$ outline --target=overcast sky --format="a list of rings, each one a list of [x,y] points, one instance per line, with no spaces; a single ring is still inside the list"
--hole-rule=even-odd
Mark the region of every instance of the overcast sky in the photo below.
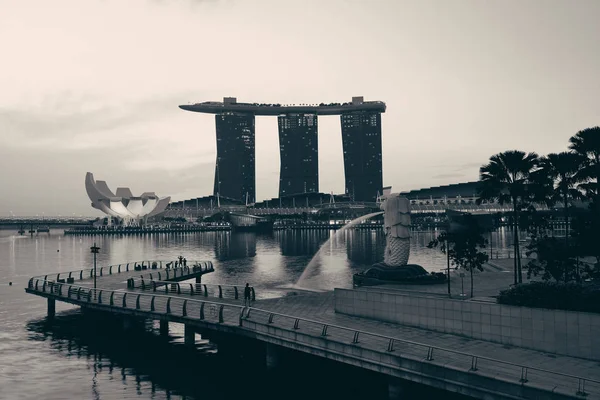
[[[388,103],[383,119],[383,182],[398,191],[476,180],[479,166],[495,153],[514,148],[543,154],[565,150],[570,136],[583,128],[600,125],[600,0],[413,0],[71,0],[0,0],[0,216],[73,214],[100,215],[91,207],[84,188],[85,173],[89,171],[112,187],[129,186],[135,194],[150,190],[177,200],[212,194],[216,150],[214,116],[182,111],[177,105],[233,97],[245,102],[305,103],[344,102],[358,95]],[[257,200],[278,196],[279,165],[276,117],[256,117]],[[344,189],[340,117],[319,117],[320,191],[341,193]]]

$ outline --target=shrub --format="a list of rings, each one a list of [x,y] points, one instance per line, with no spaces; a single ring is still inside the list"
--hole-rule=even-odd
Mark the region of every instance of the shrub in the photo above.
[[[600,313],[600,285],[563,284],[550,282],[533,282],[526,284],[518,285],[506,290],[501,291],[496,301],[501,304],[539,308],[557,309],[573,311],[578,311]]]

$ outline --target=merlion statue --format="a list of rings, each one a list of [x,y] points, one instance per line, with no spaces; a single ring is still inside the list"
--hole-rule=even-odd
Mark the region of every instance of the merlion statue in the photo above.
[[[386,240],[386,244],[384,256],[384,265],[390,267],[398,267],[407,265],[410,252],[410,226],[411,222],[410,209],[410,203],[408,199],[397,194],[389,194],[380,206],[384,213],[384,229]]]
[[[384,213],[384,228],[386,243],[383,262],[374,264],[364,272],[353,275],[353,282],[354,286],[389,284],[432,284],[444,282],[446,276],[442,273],[430,273],[421,266],[416,264],[408,264],[410,252],[410,229],[411,221],[409,200],[397,193],[391,193],[391,187],[386,187],[384,191],[380,208]]]

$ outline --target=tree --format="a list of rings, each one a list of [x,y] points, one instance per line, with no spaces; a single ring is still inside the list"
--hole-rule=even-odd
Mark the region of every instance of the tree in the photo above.
[[[522,283],[522,275],[519,242],[519,212],[531,202],[532,193],[531,189],[532,179],[531,175],[536,169],[538,158],[536,153],[527,153],[515,150],[511,150],[491,156],[489,162],[480,168],[480,182],[478,204],[484,201],[494,200],[502,204],[511,204],[513,208],[514,264],[514,284]]]
[[[600,127],[596,126],[582,130],[570,138],[570,144],[569,148],[582,157],[583,161],[580,171],[578,175],[579,179],[584,182],[580,185],[588,199],[597,203],[600,202]]]
[[[577,263],[571,256],[571,252],[568,247],[568,243],[561,239],[549,236],[546,229],[542,228],[531,232],[531,241],[528,247],[527,256],[536,255],[527,264],[528,269],[527,276],[529,280],[533,276],[541,275],[544,282],[554,278],[557,283],[563,281],[566,283],[571,280],[577,279],[576,267]]]
[[[583,198],[583,194],[577,185],[582,181],[579,172],[584,159],[581,155],[573,152],[562,152],[557,154],[553,153],[541,158],[538,164],[540,168],[532,174],[533,180],[536,186],[535,194],[541,202],[546,203],[550,208],[560,203],[562,205],[565,221],[565,250],[570,252],[569,241],[569,214],[570,204],[573,200],[577,200]]]
[[[595,262],[593,266],[586,268],[586,271],[589,276],[596,279],[600,279],[600,247],[598,244],[598,232],[600,232],[600,204],[593,202],[589,204],[589,211],[581,214],[573,220],[571,235],[575,243],[574,250],[578,256],[590,256],[595,258]]]
[[[487,242],[484,236],[486,232],[478,221],[476,217],[470,214],[464,214],[457,218],[456,224],[451,222],[450,227],[447,231],[443,232],[434,240],[429,243],[427,247],[431,248],[440,246],[441,251],[449,256],[451,263],[457,268],[461,268],[469,272],[471,285],[470,290],[470,296],[473,297],[473,274],[474,270],[483,271],[483,266],[488,260],[488,254],[479,250],[485,249]]]

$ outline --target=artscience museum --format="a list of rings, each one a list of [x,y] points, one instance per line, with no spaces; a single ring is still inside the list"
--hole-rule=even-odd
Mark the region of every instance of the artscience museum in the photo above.
[[[159,198],[154,192],[145,192],[138,196],[134,196],[129,188],[117,188],[115,193],[112,192],[105,181],[95,180],[93,174],[88,172],[85,179],[85,187],[93,207],[116,219],[125,225],[136,225],[150,217],[156,216],[164,212],[170,201],[170,197]]]

